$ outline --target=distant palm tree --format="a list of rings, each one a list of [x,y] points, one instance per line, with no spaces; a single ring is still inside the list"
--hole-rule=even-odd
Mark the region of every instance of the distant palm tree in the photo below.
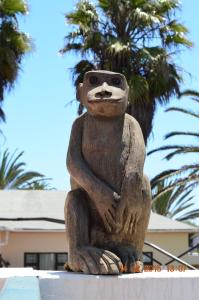
[[[178,169],[173,169],[165,171],[155,177],[156,182],[161,181],[164,179],[170,178],[178,176],[178,179],[172,184],[174,185],[188,184],[192,186],[197,186],[199,183],[199,163],[197,162],[195,163],[187,164]],[[148,153],[148,155],[159,151],[172,150],[170,153],[165,156],[165,159],[169,160],[178,155],[195,153],[199,153],[199,144],[191,145],[169,145],[160,147],[153,150]],[[178,135],[187,136],[193,136],[199,139],[199,132],[193,131],[174,131],[165,135],[165,139],[175,136],[180,136]],[[177,111],[186,114],[195,118],[199,118],[199,113],[193,111],[189,109],[185,109],[177,107],[171,107],[165,111]],[[199,93],[195,91],[187,90],[180,95],[182,96],[193,96],[192,100],[199,104]],[[182,175],[185,174],[185,176]]]
[[[41,173],[31,171],[27,172],[26,172],[24,168],[26,165],[25,163],[20,161],[21,156],[22,158],[23,152],[10,154],[8,150],[5,150],[0,158],[0,189],[48,189],[48,179],[43,176],[45,175],[39,174]]]
[[[194,162],[189,164],[186,164],[177,169],[170,169],[162,172],[153,178],[152,182],[152,186],[158,188],[158,193],[161,195],[166,195],[165,197],[169,196],[171,191],[173,193],[177,187],[179,192],[184,192],[184,190],[188,191],[192,190],[199,185],[199,162]],[[169,145],[160,147],[149,152],[148,155],[160,151],[171,150],[171,152],[166,155],[165,159],[169,160],[178,155],[193,154],[199,154],[199,144],[189,144],[187,145]],[[165,140],[174,136],[188,136],[195,137],[198,141],[199,135],[199,131],[174,131],[165,135]],[[176,111],[193,117],[199,119],[199,113],[192,110],[176,107],[171,107],[165,111]],[[180,95],[182,96],[192,96],[191,100],[199,104],[199,93],[191,90],[187,90]],[[193,214],[194,217],[199,217],[198,209]],[[166,186],[165,184],[166,180],[167,182]]]
[[[31,45],[29,37],[24,33],[19,31],[19,25],[18,27],[17,17],[20,15],[24,15],[28,13],[28,9],[25,1],[21,0],[0,0],[0,120],[5,120],[5,116],[2,107],[2,103],[4,98],[4,94],[5,90],[12,88],[19,72],[22,59],[25,53],[31,49]]]
[[[128,112],[134,116],[140,124],[146,142],[151,132],[153,118],[157,103],[164,104],[168,102],[172,95],[179,95],[179,86],[181,82],[181,77],[179,69],[175,64],[173,59],[180,49],[185,46],[189,47],[193,44],[186,38],[187,28],[176,20],[175,12],[179,7],[179,0],[173,0],[98,0],[94,4],[87,0],[80,0],[77,4],[76,9],[72,12],[66,15],[66,22],[73,25],[72,29],[65,38],[65,47],[60,51],[63,53],[73,52],[81,55],[82,59],[74,67],[74,82],[76,86],[82,81],[85,72],[95,69],[104,69],[123,73],[126,77],[130,87],[130,91]],[[79,113],[83,113],[81,104],[79,108]]]
[[[44,179],[34,180],[30,183],[27,183],[26,188],[26,189],[31,190],[54,190],[54,188],[52,188],[49,184],[49,179],[43,178]]]
[[[175,187],[171,183],[167,183],[167,180],[159,181],[158,183],[153,179],[151,180],[152,194],[152,211],[161,215],[167,216],[167,217],[175,219],[179,221],[189,221],[199,217],[199,209],[192,209],[194,205],[193,198],[191,194],[192,190],[191,188],[187,189],[186,185],[182,185]]]

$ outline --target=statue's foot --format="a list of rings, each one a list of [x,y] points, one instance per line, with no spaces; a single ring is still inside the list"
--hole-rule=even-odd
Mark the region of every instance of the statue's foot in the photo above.
[[[63,269],[64,267],[64,271],[65,270],[69,272],[72,272],[73,271],[70,266],[68,262],[67,261],[64,265]]]
[[[77,252],[76,257],[78,261],[79,271],[81,271],[87,274],[102,275],[110,274],[113,275],[121,273],[123,270],[123,266],[120,259],[113,253],[107,250],[105,250],[93,247],[81,247],[81,248],[77,250]],[[69,268],[73,269],[70,265]]]
[[[129,245],[116,245],[118,246],[114,246],[114,249],[110,249],[120,258],[123,265],[123,273],[139,273],[143,272],[143,263],[138,256],[137,252],[136,251],[133,246]]]
[[[142,261],[135,261],[131,267],[131,273],[142,273],[144,268],[144,265]]]

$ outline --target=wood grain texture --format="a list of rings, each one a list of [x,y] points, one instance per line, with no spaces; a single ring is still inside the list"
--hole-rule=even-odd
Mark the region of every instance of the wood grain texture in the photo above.
[[[151,194],[149,181],[143,174],[145,155],[145,146],[142,133],[138,122],[131,116],[125,113],[128,99],[128,87],[125,77],[121,74],[104,71],[93,71],[85,74],[84,81],[80,84],[78,93],[79,99],[87,108],[87,112],[75,120],[72,129],[67,158],[67,166],[71,176],[72,189],[68,194],[65,207],[66,228],[69,241],[69,261],[68,268],[72,270],[92,274],[118,274],[122,272],[142,272],[142,251],[145,235],[149,220],[151,203]]]

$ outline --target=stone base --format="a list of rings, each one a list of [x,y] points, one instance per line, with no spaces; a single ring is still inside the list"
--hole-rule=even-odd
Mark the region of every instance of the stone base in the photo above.
[[[34,276],[38,278],[40,289],[41,300],[113,300],[158,300],[162,299],[169,300],[194,300],[198,298],[199,276],[199,271],[187,271],[181,272],[177,271],[171,272],[166,271],[156,272],[146,272],[139,274],[133,274],[117,276],[97,276],[63,272],[53,271],[36,271],[28,269],[0,269],[0,284],[6,278],[18,276],[23,277],[30,276]]]

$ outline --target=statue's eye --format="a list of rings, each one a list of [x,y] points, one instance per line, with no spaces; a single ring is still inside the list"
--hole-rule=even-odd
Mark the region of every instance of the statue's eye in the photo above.
[[[95,76],[91,76],[89,79],[90,84],[93,85],[97,85],[98,83],[98,78]]]
[[[111,79],[112,85],[117,86],[119,86],[120,85],[122,81],[120,77],[114,77]]]

